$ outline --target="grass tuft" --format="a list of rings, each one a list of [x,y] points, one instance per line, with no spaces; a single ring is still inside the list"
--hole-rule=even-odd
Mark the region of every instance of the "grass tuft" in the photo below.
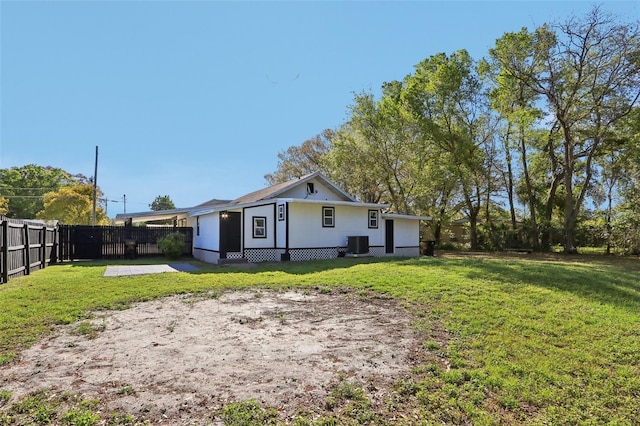
[[[277,410],[273,408],[263,408],[260,403],[252,399],[242,402],[227,404],[222,410],[222,418],[225,425],[230,426],[252,426],[273,425],[277,424],[276,420],[277,416]]]
[[[135,394],[135,390],[133,386],[126,384],[119,388],[119,389],[117,392],[118,395],[131,395]]]

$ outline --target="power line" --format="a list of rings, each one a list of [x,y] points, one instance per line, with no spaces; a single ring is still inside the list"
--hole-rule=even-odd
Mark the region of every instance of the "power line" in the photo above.
[[[44,196],[28,195],[4,195],[0,194],[0,198],[44,198]]]
[[[0,186],[0,189],[5,190],[56,190],[60,187],[14,187]],[[66,186],[60,186],[63,187],[69,187],[74,185],[68,185]]]

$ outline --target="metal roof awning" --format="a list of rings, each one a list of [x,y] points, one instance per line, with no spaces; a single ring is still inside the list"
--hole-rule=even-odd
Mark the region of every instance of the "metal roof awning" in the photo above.
[[[133,223],[137,223],[161,220],[186,219],[188,215],[189,209],[175,209],[173,210],[142,212],[138,213],[127,213],[117,214],[114,220],[115,224],[123,224],[129,220]]]
[[[401,219],[418,220],[422,220],[431,221],[433,218],[430,216],[418,216],[402,214],[382,213],[382,218],[395,219]]]

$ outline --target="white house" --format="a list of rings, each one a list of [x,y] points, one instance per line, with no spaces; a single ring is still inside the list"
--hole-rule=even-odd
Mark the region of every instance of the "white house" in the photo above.
[[[303,177],[256,191],[231,201],[213,200],[189,209],[179,209],[163,212],[151,212],[116,216],[116,222],[130,221],[135,222],[172,218],[193,227],[193,254],[196,259],[212,263],[220,263],[227,259],[244,259],[253,262],[290,260],[295,261],[335,258],[341,256],[420,256],[419,220],[429,220],[429,217],[392,214],[384,213],[389,205],[359,202],[321,174],[313,173]]]

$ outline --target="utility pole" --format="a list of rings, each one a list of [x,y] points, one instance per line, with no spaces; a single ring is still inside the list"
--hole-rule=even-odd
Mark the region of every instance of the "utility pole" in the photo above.
[[[126,194],[124,194],[123,197],[124,210],[124,214],[126,214]]]
[[[95,151],[95,163],[93,183],[93,197],[92,220],[92,226],[96,226],[96,219],[97,197],[97,182],[98,160],[98,146],[96,146]]]

